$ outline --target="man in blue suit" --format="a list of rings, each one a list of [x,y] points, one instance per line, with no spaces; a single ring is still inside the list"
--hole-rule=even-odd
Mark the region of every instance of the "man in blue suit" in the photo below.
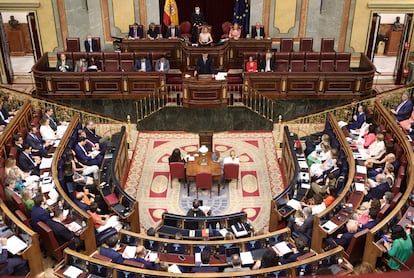
[[[143,37],[143,31],[141,27],[140,29],[138,23],[134,23],[129,29],[128,38],[131,39],[139,39]]]
[[[42,194],[38,194],[34,199],[34,205],[31,214],[31,225],[34,230],[37,231],[37,222],[41,221],[45,223],[49,222],[51,219],[49,213],[42,207],[44,204],[44,199]]]
[[[373,199],[382,199],[385,193],[386,192],[390,190],[389,184],[387,181],[386,175],[382,173],[376,176],[376,180],[378,184],[377,186],[369,189],[369,190],[364,197],[363,202],[372,200]]]
[[[149,60],[144,57],[140,58],[142,59],[136,61],[135,68],[134,66],[135,71],[142,72],[148,72],[152,70],[151,65]]]
[[[367,223],[362,225],[361,224],[360,230],[369,229],[373,228],[379,221],[379,219],[377,217],[378,211],[374,208],[370,208],[368,213],[369,219]]]
[[[89,154],[85,148],[86,140],[86,138],[82,136],[78,138],[78,143],[75,145],[74,150],[77,158],[81,163],[89,166],[93,165],[97,165],[99,167],[101,166],[103,158],[101,154],[98,152],[90,152]]]
[[[44,157],[48,157],[48,150],[50,146],[51,143],[44,140],[37,135],[39,129],[35,126],[29,126],[29,131],[26,137],[26,143],[32,147],[32,152],[37,155]]]
[[[211,254],[209,249],[204,249],[201,253],[201,262],[200,266],[193,267],[191,272],[197,273],[206,272],[217,272],[219,271],[218,267],[214,267],[209,265],[210,257]]]
[[[362,125],[365,121],[365,110],[363,106],[361,105],[359,105],[356,113],[353,117],[351,122],[347,125],[347,129],[350,130],[352,129],[353,130],[361,128]]]
[[[121,254],[116,251],[119,249],[118,237],[115,235],[107,239],[105,243],[106,243],[107,247],[101,246],[100,249],[100,255],[107,257],[111,259],[113,263],[122,264],[124,259],[123,258]]]
[[[132,260],[143,264],[146,269],[153,270],[158,270],[159,268],[159,263],[160,261],[158,257],[153,261],[151,261],[147,258],[146,257],[146,248],[143,246],[141,245],[136,248],[136,257],[130,260]]]
[[[410,117],[413,110],[413,106],[412,102],[409,97],[409,94],[406,92],[404,92],[402,96],[402,99],[400,103],[393,109],[391,109],[391,112],[396,116],[397,120],[398,121],[402,121],[407,119]]]
[[[8,257],[7,244],[7,238],[4,237],[0,239],[1,246],[2,246],[0,254],[0,276],[6,277],[13,276],[26,276],[28,272],[27,262],[20,257],[16,256],[10,258]]]
[[[68,229],[62,222],[65,218],[61,209],[56,209],[54,212],[54,217],[45,223],[53,232],[56,239],[60,246],[61,245],[62,245],[69,241],[71,241],[74,237],[74,236],[73,232]],[[74,241],[73,241],[70,247],[72,249],[74,249]]]
[[[264,28],[261,24],[260,22],[256,22],[255,27],[252,28],[252,31],[251,38],[259,39],[263,39],[265,36]]]
[[[19,156],[18,160],[18,164],[21,169],[25,172],[29,172],[32,174],[30,175],[35,175],[40,176],[40,168],[39,168],[41,161],[39,157],[35,158],[32,156],[31,152],[32,148],[28,144],[24,144],[23,147],[22,151]]]

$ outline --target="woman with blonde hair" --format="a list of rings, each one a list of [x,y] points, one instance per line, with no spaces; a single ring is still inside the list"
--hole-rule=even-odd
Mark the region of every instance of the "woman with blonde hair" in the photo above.
[[[203,26],[199,35],[199,44],[205,46],[210,45],[213,41],[211,34],[207,26]]]
[[[240,38],[241,34],[241,29],[238,23],[234,23],[232,27],[229,32],[229,38],[231,38],[236,39],[236,40]]]
[[[38,181],[39,181],[39,176],[35,175],[29,175],[29,173],[27,173],[21,170],[16,164],[16,159],[10,157],[6,159],[5,166],[5,172],[6,176],[9,176],[16,180],[16,186],[19,182],[18,181],[20,180],[24,186],[24,187],[28,187],[32,188],[37,189],[37,187],[34,183]]]

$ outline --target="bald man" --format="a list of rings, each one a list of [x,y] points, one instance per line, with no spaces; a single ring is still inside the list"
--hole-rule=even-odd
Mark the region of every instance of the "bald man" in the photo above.
[[[136,249],[136,256],[133,260],[137,262],[142,263],[145,267],[147,269],[154,270],[158,270],[160,261],[158,257],[153,261],[150,261],[149,256],[146,256],[147,252],[146,248],[143,246],[138,246]]]

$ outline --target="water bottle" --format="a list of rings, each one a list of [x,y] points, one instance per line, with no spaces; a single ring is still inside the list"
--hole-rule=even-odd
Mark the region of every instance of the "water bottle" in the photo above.
[[[216,230],[220,230],[220,224],[218,221],[216,224]]]
[[[83,229],[87,226],[86,225],[85,219],[84,221],[83,219],[81,224]]]

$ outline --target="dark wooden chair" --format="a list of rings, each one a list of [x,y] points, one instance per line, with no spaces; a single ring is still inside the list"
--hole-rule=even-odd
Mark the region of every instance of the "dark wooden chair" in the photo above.
[[[53,232],[49,227],[48,225],[41,221],[40,220],[37,224],[38,230],[37,228],[41,241],[42,239],[42,245],[47,253],[48,253],[54,257],[58,262],[62,260],[63,258],[63,250],[67,247],[73,242],[69,241],[62,245],[59,245],[59,244],[56,239]]]
[[[183,21],[180,25],[180,27],[181,37],[185,39],[190,39],[192,38],[191,29],[191,23],[188,21]]]
[[[79,37],[69,37],[67,38],[66,39],[66,51],[69,52],[80,52],[80,41]]]
[[[227,21],[223,23],[221,27],[222,28],[222,32],[223,34],[221,36],[222,39],[228,38],[229,36],[230,29],[232,25],[231,22]]]
[[[321,38],[321,41],[320,52],[334,52],[334,38]]]
[[[367,232],[368,234],[369,229],[365,229],[363,230],[358,232],[354,234],[348,247],[345,251],[344,254],[344,258],[346,258],[352,265],[356,265],[358,263],[362,260],[362,255],[364,252],[366,238]]]
[[[120,67],[121,71],[129,72],[133,72],[134,70],[135,61],[134,54],[133,52],[124,52],[120,53]]]
[[[23,212],[18,209],[18,210],[15,211],[16,216],[18,217],[20,221],[26,225],[26,226],[30,228],[31,227],[30,224],[30,219],[26,217],[26,216]]]
[[[300,51],[306,51],[312,52],[313,50],[313,38],[300,38],[299,52]]]
[[[293,52],[293,39],[291,38],[281,38],[280,41],[280,52]]]
[[[30,218],[31,217],[29,212],[27,210],[25,206],[22,198],[16,194],[13,194],[12,197],[12,207],[13,205],[14,209],[17,209],[24,213],[26,216],[26,217]]]
[[[120,69],[119,64],[119,53],[117,52],[105,52],[104,55],[104,71],[109,72],[119,72]]]

